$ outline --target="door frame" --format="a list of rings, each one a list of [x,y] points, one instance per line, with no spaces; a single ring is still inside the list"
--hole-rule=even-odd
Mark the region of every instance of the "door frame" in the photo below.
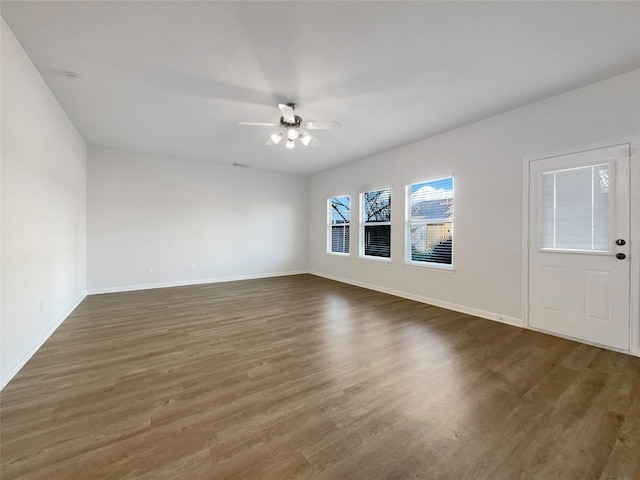
[[[530,237],[530,167],[532,162],[570,154],[627,144],[630,144],[630,163],[629,167],[630,197],[630,203],[629,207],[630,217],[629,247],[630,261],[630,350],[620,350],[575,338],[557,334],[553,335],[612,350],[619,351],[640,357],[640,221],[631,219],[640,217],[640,137],[631,137],[620,140],[605,142],[533,156],[523,157],[522,175],[523,179],[522,187],[522,321],[524,328],[539,331],[530,325],[529,318],[529,259]]]

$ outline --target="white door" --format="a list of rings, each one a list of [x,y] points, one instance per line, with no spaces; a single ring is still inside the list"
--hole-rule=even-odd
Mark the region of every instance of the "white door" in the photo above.
[[[630,307],[629,210],[629,167],[630,145],[622,145],[533,161],[530,164],[529,325],[533,328],[619,349],[629,350]]]

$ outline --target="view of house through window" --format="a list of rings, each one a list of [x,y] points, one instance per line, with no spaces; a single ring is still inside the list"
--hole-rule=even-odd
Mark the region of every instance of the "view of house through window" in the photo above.
[[[350,212],[350,196],[341,196],[329,199],[328,204],[328,225],[329,229],[328,236],[328,251],[332,253],[349,253],[349,234]]]
[[[453,177],[414,184],[407,187],[408,201],[406,245],[406,261],[413,262],[445,264],[452,265],[453,224]]]
[[[374,190],[361,194],[362,214],[361,232],[360,245],[360,255],[386,258],[390,258],[391,218],[391,205],[390,201],[391,189],[386,187],[386,189]]]

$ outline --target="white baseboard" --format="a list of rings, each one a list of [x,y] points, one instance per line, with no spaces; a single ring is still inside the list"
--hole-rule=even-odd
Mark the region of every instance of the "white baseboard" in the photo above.
[[[246,280],[303,274],[310,273],[305,270],[298,270],[300,271],[279,272],[260,274],[255,274],[213,278],[185,280],[179,281],[132,285],[92,289],[88,290],[87,294],[89,295],[126,292],[142,290],[165,288],[216,283]]]
[[[359,282],[315,271],[309,271],[308,273],[325,278],[348,284],[412,300],[431,305],[487,319],[522,328],[525,327],[522,319],[505,315],[447,302],[423,296],[412,294],[405,292],[362,282]]]
[[[2,390],[9,382],[23,367],[55,331],[78,306],[83,301],[87,294],[83,294],[54,324],[34,345],[24,356],[15,360],[7,370],[7,372],[2,372],[3,376],[0,382],[0,390]]]

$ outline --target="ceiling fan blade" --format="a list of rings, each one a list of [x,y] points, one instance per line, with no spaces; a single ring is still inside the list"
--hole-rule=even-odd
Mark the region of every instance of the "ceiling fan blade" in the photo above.
[[[239,125],[246,126],[264,126],[273,127],[277,125],[273,123],[257,122],[238,122]]]
[[[341,127],[340,122],[334,121],[310,121],[305,123],[305,128],[312,130],[315,129],[336,129]]]
[[[278,106],[282,114],[284,121],[288,123],[293,124],[296,122],[293,108],[291,106],[284,104],[279,104]]]
[[[322,142],[315,137],[311,135],[308,136],[312,138],[311,139],[310,145],[313,147],[317,147],[322,146]]]

